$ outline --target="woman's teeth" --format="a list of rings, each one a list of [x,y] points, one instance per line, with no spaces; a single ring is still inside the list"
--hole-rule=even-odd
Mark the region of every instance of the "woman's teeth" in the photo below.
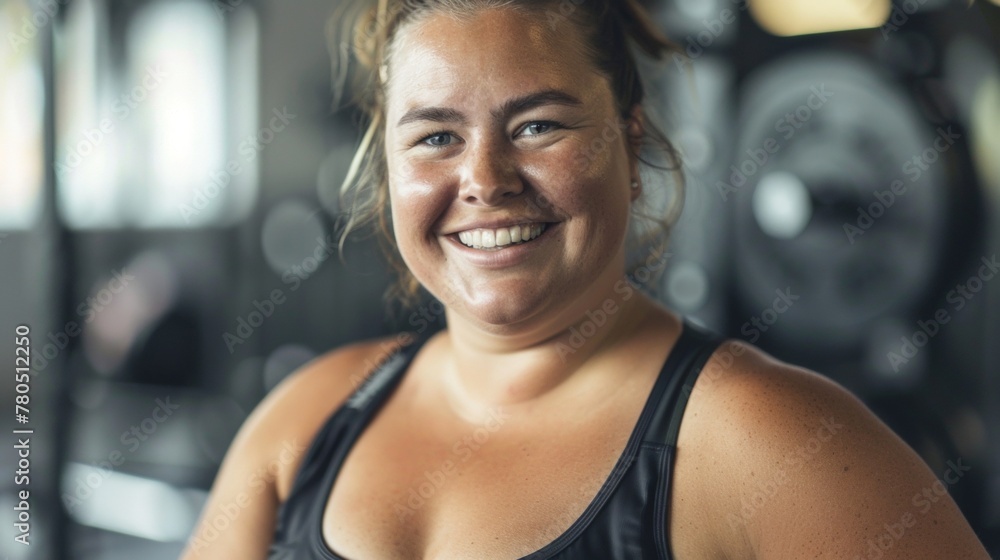
[[[458,234],[459,240],[465,245],[477,249],[493,249],[510,245],[525,243],[538,237],[546,228],[546,224],[530,224],[492,230],[479,229],[462,232]]]

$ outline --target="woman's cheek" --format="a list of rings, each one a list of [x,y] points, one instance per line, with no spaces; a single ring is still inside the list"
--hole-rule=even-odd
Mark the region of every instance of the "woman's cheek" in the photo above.
[[[432,228],[448,207],[448,190],[443,182],[445,176],[421,169],[416,165],[410,165],[390,177],[390,197],[394,230],[396,234],[398,244],[405,257],[408,251],[419,242],[432,236]]]
[[[595,131],[580,138],[574,147],[572,171],[582,178],[596,180],[607,176],[613,172],[620,158],[616,157],[623,150],[620,139],[613,139],[609,142]]]
[[[412,204],[423,205],[429,199],[444,193],[443,185],[448,181],[449,171],[445,166],[432,162],[422,162],[409,159],[401,159],[388,167],[390,182],[390,195],[400,198],[404,204]]]
[[[571,215],[595,205],[602,206],[615,198],[608,186],[616,183],[614,176],[615,165],[609,149],[593,153],[584,141],[566,142],[565,147],[548,155],[544,161],[535,162],[533,174],[541,180],[539,184],[548,185],[546,196],[551,199],[561,209]]]

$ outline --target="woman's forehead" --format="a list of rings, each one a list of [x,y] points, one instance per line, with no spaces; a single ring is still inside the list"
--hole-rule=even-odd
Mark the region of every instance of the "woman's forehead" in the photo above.
[[[509,9],[485,9],[470,17],[458,19],[443,13],[429,15],[400,29],[390,62],[389,99],[405,105],[423,97],[438,99],[452,92],[459,96],[474,95],[478,92],[495,94],[497,88],[515,88],[521,91],[555,89],[582,92],[594,89],[594,81],[600,78],[585,52],[577,31],[564,24],[554,33],[543,13],[517,11]]]

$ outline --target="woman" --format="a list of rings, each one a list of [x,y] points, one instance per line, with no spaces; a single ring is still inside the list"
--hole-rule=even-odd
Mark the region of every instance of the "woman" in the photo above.
[[[639,154],[645,138],[660,138],[642,112],[643,90],[626,38],[656,58],[670,49],[636,2],[509,0],[382,1],[357,28],[360,58],[373,72],[366,106],[372,123],[351,174],[360,191],[354,221],[391,225],[390,249],[403,260],[401,292],[411,297],[421,285],[444,304],[447,330],[356,344],[319,357],[280,385],[254,412],[232,445],[184,558],[241,559],[558,558],[562,559],[715,558],[988,558],[964,518],[927,466],[856,399],[823,377],[777,361],[741,341],[722,342],[696,330],[624,281],[630,216],[645,197]],[[650,271],[664,266],[655,252],[639,262]]]

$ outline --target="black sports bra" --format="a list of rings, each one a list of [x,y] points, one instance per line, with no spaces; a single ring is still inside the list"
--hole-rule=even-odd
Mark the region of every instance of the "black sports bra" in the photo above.
[[[564,533],[539,550],[518,560],[670,560],[667,536],[667,508],[676,440],[687,399],[702,368],[722,339],[685,322],[682,332],[664,364],[623,452],[611,473],[584,512]],[[430,335],[426,335],[397,352],[361,384],[342,406],[331,415],[312,442],[287,499],[279,508],[276,531],[268,556],[269,560],[345,560],[329,549],[322,535],[322,518],[335,480],[350,449],[399,383],[413,358]]]

